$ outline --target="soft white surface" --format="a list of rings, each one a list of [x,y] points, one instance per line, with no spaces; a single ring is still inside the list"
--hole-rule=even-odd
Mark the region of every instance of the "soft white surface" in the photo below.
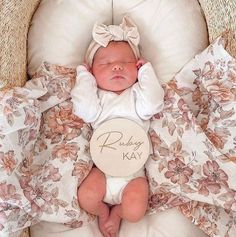
[[[141,36],[141,45],[143,54],[153,65],[158,76],[161,81],[169,81],[183,66],[187,62],[208,45],[206,25],[197,0],[134,0],[130,1],[124,0],[95,0],[91,1],[69,0],[42,0],[40,5],[33,18],[32,24],[29,31],[28,46],[28,70],[29,74],[33,74],[43,61],[61,65],[75,67],[83,61],[85,52],[91,39],[91,33],[92,27],[96,21],[102,22],[106,24],[119,24],[122,17],[126,14],[131,16],[138,26]]]
[[[166,211],[151,215],[146,216],[140,221],[136,223],[129,223],[125,221],[122,223],[119,235],[119,237],[183,237],[206,237],[208,236],[195,226],[185,217],[181,213],[175,209],[166,210]],[[98,229],[97,223],[93,222],[89,225],[81,228],[75,229],[70,229],[66,227],[62,224],[45,222],[40,223],[31,227],[31,237],[102,237],[102,236]]]
[[[112,0],[94,0],[90,1],[72,0],[42,0],[32,20],[28,38],[28,70],[29,74],[33,74],[41,64],[44,61],[56,64],[75,67],[76,66],[83,61],[84,55],[91,39],[91,32],[95,21],[100,21],[110,25],[112,22]]]
[[[138,26],[141,36],[141,44],[143,56],[152,62],[158,76],[161,81],[168,81],[195,55],[207,46],[207,35],[206,24],[200,10],[197,0],[134,0],[130,1],[124,0],[95,0],[91,1],[71,0],[42,0],[40,5],[33,18],[29,32],[28,45],[28,72],[32,75],[37,69],[43,61],[61,65],[75,67],[83,61],[84,55],[91,39],[91,31],[95,21],[106,23],[104,24],[119,23],[124,14],[129,14],[134,20]],[[146,237],[205,237],[207,236],[197,229],[193,224],[177,211],[173,209],[150,216],[145,216],[142,221],[133,224],[131,223],[123,222],[119,237],[135,237],[139,236]],[[100,237],[96,222],[82,228],[71,230],[62,224],[46,222],[41,222],[31,228],[31,237],[83,237]]]
[[[124,14],[128,14],[134,19],[140,30],[141,34],[141,44],[143,56],[152,63],[157,74],[161,81],[169,81],[183,66],[186,63],[207,46],[207,36],[206,23],[203,17],[198,1],[194,0],[138,0],[134,1],[119,0],[113,1],[114,15],[114,25],[120,22]]]

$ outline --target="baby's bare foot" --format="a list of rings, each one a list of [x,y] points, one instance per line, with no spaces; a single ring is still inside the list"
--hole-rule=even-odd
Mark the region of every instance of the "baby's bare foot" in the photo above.
[[[121,218],[118,214],[115,207],[111,211],[110,215],[106,222],[104,226],[105,226],[106,232],[110,234],[109,236],[112,237],[116,237],[117,234],[119,230],[121,219]]]
[[[108,219],[109,215],[109,209],[108,207],[104,207],[102,211],[101,211],[99,216],[98,217],[98,222],[99,228],[104,237],[110,237],[110,236],[106,229],[105,225]]]

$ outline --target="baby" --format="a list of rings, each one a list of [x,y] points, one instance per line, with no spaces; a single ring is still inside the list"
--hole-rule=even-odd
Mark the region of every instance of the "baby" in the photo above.
[[[77,77],[75,86],[71,92],[74,111],[75,114],[80,117],[86,122],[91,124],[93,128],[96,128],[105,121],[114,118],[121,117],[131,119],[139,124],[148,132],[151,117],[162,110],[164,93],[162,88],[157,79],[150,63],[145,60],[140,58],[139,46],[139,34],[136,26],[128,17],[124,17],[121,25],[113,25],[107,26],[103,24],[95,24],[93,31],[93,40],[90,45],[86,54],[85,59],[86,64],[77,66]],[[133,222],[139,221],[145,214],[147,207],[149,190],[147,180],[145,176],[144,167],[133,175],[126,177],[113,177],[105,174],[95,166],[79,187],[78,192],[78,200],[81,207],[88,212],[98,216],[98,222],[100,230],[105,237],[115,237],[118,232],[121,220],[124,219]]]

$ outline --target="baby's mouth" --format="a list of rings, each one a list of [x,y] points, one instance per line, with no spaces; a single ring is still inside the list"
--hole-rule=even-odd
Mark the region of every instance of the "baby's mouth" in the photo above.
[[[123,79],[125,78],[121,75],[118,74],[111,77],[113,78],[110,79],[114,80],[118,80]]]

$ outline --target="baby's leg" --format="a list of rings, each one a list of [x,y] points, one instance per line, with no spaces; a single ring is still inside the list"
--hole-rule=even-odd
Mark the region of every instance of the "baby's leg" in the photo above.
[[[104,236],[109,236],[106,232],[104,226],[104,225],[108,218],[109,214],[109,209],[107,205],[103,202],[103,200],[106,190],[106,180],[104,175],[99,169],[95,168],[93,168],[88,176],[87,176],[78,189],[78,200],[81,208],[85,210],[90,213],[98,216],[98,221],[99,227],[101,231]]]
[[[148,199],[149,187],[146,178],[139,177],[134,179],[128,183],[124,190],[121,204],[117,205],[113,207],[110,213],[110,215],[105,225],[106,229],[110,233],[112,237],[114,236],[115,237],[119,229],[121,219],[124,219],[131,222],[138,222],[145,214],[147,207],[148,203]]]

